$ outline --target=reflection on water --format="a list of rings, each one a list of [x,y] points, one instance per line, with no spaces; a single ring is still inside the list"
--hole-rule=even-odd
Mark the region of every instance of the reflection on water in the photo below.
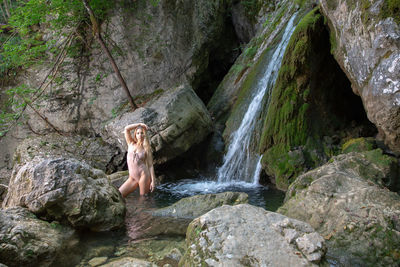
[[[229,191],[240,192],[244,192],[248,194],[250,204],[264,208],[267,210],[274,211],[281,205],[284,198],[284,193],[258,184],[242,182],[237,182],[223,183],[211,180],[202,179],[187,179],[166,183],[158,186],[154,192],[145,196],[139,196],[139,190],[137,190],[126,198],[127,215],[125,220],[127,235],[130,240],[134,240],[162,235],[173,235],[180,234],[186,226],[188,222],[184,221],[180,222],[175,219],[156,217],[152,216],[150,212],[156,209],[171,205],[181,199],[185,197],[201,194],[218,193]]]

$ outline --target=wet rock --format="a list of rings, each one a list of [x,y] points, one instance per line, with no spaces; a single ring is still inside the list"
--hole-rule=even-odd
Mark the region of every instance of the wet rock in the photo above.
[[[184,253],[186,248],[185,243],[184,237],[173,237],[169,236],[169,237],[158,238],[154,239],[146,239],[138,240],[122,247],[119,247],[117,250],[116,256],[121,257],[129,257],[145,259],[145,260],[150,261],[160,266],[164,264],[171,264],[172,266],[176,266]]]
[[[95,267],[93,266],[98,266],[104,263],[108,260],[108,257],[98,257],[91,259],[88,263],[89,265]]]
[[[158,266],[150,262],[140,259],[138,259],[130,257],[125,257],[120,259],[114,260],[106,264],[100,266],[105,267],[128,267],[132,266],[139,267],[156,267]]]
[[[211,118],[206,108],[202,102],[189,85],[182,85],[164,94],[145,107],[136,109],[134,112],[125,113],[106,124],[102,133],[102,137],[106,142],[119,147],[122,151],[126,151],[127,147],[123,131],[125,126],[132,123],[143,122],[150,126],[149,137],[150,137],[156,163],[163,163],[187,151],[193,145],[201,142],[212,130],[212,123]]]
[[[246,203],[248,202],[248,196],[246,193],[236,192],[222,192],[224,193],[212,194],[197,195],[191,197],[183,198],[177,202],[170,206],[153,211],[151,215],[158,216],[171,217],[185,219],[193,219],[204,214],[213,209],[220,206],[225,205],[234,205]]]
[[[399,21],[384,12],[387,1],[376,1],[372,2],[360,1],[337,1],[333,3],[328,0],[321,0],[321,8],[327,18],[331,34],[332,52],[352,83],[353,91],[361,97],[369,119],[376,125],[385,141],[394,151],[400,152],[400,97],[398,93],[400,89],[400,32]],[[393,13],[398,13],[395,8]]]
[[[308,224],[273,212],[269,212],[261,208],[245,204],[233,206],[223,206],[215,209],[195,219],[189,226],[186,239],[188,248],[179,265],[190,266],[201,266],[205,263],[212,266],[246,266],[250,265],[292,266],[316,266],[325,254],[325,248],[324,241]],[[296,240],[292,236],[297,236]]]
[[[112,184],[118,188],[122,185],[129,176],[129,171],[121,171],[113,173],[109,175],[108,174],[108,178]]]
[[[37,219],[37,217],[26,209],[21,207],[16,207],[3,210],[0,210],[0,261],[8,266],[51,266],[58,254],[67,253],[70,245],[77,244],[77,237],[74,230],[69,227],[61,225],[55,222],[50,223]]]
[[[395,266],[395,262],[399,262],[400,232],[400,196],[383,187],[385,179],[390,175],[390,169],[386,163],[390,164],[390,160],[385,162],[383,154],[376,154],[380,150],[373,150],[361,153],[352,152],[334,157],[331,162],[298,177],[292,184],[286,194],[285,204],[277,211],[283,214],[309,223],[315,230],[325,238],[328,249],[328,255],[340,264],[346,265],[369,266],[384,265]]]
[[[40,136],[24,139],[18,146],[14,154],[14,160],[15,164],[24,164],[30,161],[35,157],[48,158],[64,157],[65,158],[75,158],[86,163],[95,168],[103,170],[105,172],[109,172],[115,169],[117,165],[125,159],[124,155],[120,154],[117,147],[113,147],[106,143],[100,138],[88,137],[76,135],[70,136],[62,136],[58,134],[48,134],[44,136]]]
[[[245,203],[248,201],[248,197],[246,193],[232,192],[223,192],[225,193],[200,195],[184,198],[170,206],[152,211],[147,212],[148,222],[143,232],[143,234],[150,236],[161,235],[176,235],[185,236],[189,223],[195,218],[206,213],[215,208],[224,205],[235,205]]]
[[[26,207],[41,218],[48,220],[57,220],[63,222],[67,222],[75,228],[88,228],[94,231],[107,231],[122,226],[124,221],[125,209],[123,200],[117,189],[111,185],[104,172],[93,168],[86,164],[75,159],[67,159],[63,158],[53,159],[49,159],[35,158],[35,160],[19,167],[15,169],[9,185],[9,189],[6,197],[3,203],[3,207],[22,206]]]

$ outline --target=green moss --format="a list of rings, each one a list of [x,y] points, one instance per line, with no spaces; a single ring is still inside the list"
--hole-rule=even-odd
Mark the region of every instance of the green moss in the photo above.
[[[385,0],[381,11],[380,16],[382,18],[392,17],[399,25],[400,23],[400,0]]]
[[[396,164],[396,159],[387,155],[384,155],[381,149],[376,149],[374,150],[373,150],[365,152],[365,155],[368,160],[373,163],[379,165],[383,167],[389,167],[393,164]]]
[[[262,166],[266,169],[268,173],[273,173],[275,176],[275,180],[277,188],[283,190],[287,190],[288,186],[292,181],[302,170],[301,166],[303,165],[304,161],[304,156],[300,150],[298,153],[288,153],[289,147],[285,144],[279,144],[272,147],[265,152],[262,158]]]
[[[342,145],[342,153],[357,152],[368,151],[376,148],[376,144],[374,138],[357,138],[355,139],[351,139]]]
[[[260,140],[259,150],[263,155],[263,167],[270,176],[274,177],[278,188],[285,190],[292,181],[300,174],[323,163],[340,150],[322,140],[324,136],[332,136],[334,131],[343,126],[340,121],[331,111],[330,105],[335,86],[335,81],[320,82],[322,76],[331,71],[331,67],[323,68],[328,63],[319,57],[324,58],[329,51],[327,46],[323,53],[320,46],[328,42],[328,34],[325,30],[325,22],[317,7],[302,18],[292,36],[286,49],[277,80],[272,92]]]

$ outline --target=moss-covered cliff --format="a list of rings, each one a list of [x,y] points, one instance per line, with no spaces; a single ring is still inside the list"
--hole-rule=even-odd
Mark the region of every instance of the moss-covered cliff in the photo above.
[[[337,152],[336,145],[347,135],[352,135],[344,131],[353,122],[354,127],[357,123],[368,124],[360,101],[351,91],[350,84],[330,54],[329,37],[323,17],[317,7],[301,20],[292,36],[286,51],[272,95],[265,120],[260,143],[260,151],[263,155],[262,163],[267,175],[271,176],[278,188],[285,190],[296,176],[306,170],[318,166]]]

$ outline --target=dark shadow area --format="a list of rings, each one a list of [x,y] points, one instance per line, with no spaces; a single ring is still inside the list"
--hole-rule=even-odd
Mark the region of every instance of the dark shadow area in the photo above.
[[[225,21],[225,25],[217,39],[213,40],[210,44],[211,48],[208,55],[196,55],[194,60],[198,59],[205,62],[204,69],[197,74],[192,82],[192,85],[195,91],[202,101],[207,105],[207,104],[216,90],[218,86],[233,64],[240,53],[240,44],[230,17],[226,15]],[[206,59],[202,59],[202,57],[206,57]]]

